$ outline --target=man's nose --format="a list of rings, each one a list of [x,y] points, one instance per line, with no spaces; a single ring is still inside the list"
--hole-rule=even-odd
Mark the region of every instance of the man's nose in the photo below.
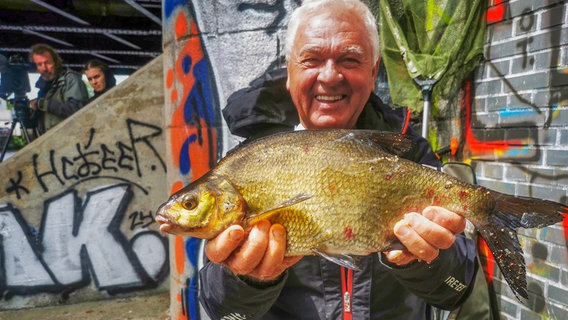
[[[335,62],[331,60],[328,60],[321,68],[318,78],[320,81],[325,82],[338,82],[343,80],[343,75]]]

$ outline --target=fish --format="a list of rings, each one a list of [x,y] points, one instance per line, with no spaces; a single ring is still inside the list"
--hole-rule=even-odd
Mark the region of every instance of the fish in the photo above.
[[[287,231],[286,256],[317,255],[353,269],[357,268],[357,257],[388,250],[396,246],[397,240],[393,231],[394,226],[407,212],[421,212],[427,206],[441,206],[466,218],[474,225],[488,245],[507,282],[519,300],[528,298],[525,261],[516,232],[517,228],[540,228],[560,222],[568,211],[566,205],[552,201],[504,194],[478,185],[469,184],[442,172],[411,161],[417,147],[416,137],[384,131],[328,129],[298,131],[274,134],[242,145],[230,152],[212,169],[171,196],[155,213],[162,232],[210,240],[232,224],[239,224],[248,229],[262,219],[283,225]]]

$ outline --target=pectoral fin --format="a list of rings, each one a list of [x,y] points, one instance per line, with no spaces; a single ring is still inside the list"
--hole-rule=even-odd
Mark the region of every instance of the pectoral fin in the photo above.
[[[263,211],[251,214],[247,216],[245,223],[250,226],[262,220],[268,219],[279,211],[283,209],[304,201],[309,199],[312,197],[304,193],[300,193],[273,208],[268,209]]]

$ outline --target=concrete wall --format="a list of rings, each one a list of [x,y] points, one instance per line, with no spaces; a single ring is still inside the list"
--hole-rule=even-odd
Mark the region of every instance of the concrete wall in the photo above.
[[[165,179],[166,171],[163,120],[164,94],[162,76],[162,58],[159,57],[115,88],[30,144],[0,165],[0,310],[32,307],[101,299],[132,294],[138,295],[167,290],[169,271],[167,241],[157,230],[153,217],[154,211],[167,195]]]

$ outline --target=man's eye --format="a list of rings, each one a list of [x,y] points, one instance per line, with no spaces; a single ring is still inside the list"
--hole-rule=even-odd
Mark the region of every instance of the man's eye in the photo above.
[[[349,68],[357,67],[357,66],[361,65],[361,61],[358,59],[351,58],[347,58],[342,60],[341,60],[340,64],[344,67]]]
[[[306,66],[307,67],[315,67],[319,65],[320,64],[320,60],[315,58],[308,58],[310,59],[306,59],[302,60],[302,65]]]

